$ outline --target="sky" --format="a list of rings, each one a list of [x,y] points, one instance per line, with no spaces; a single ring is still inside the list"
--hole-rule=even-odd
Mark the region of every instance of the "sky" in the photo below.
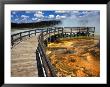
[[[66,13],[66,10],[65,12],[61,11],[11,11],[11,22],[18,23],[24,23],[37,22],[47,20],[55,20],[62,19],[66,18],[69,14]]]
[[[41,10],[43,11],[39,10],[35,11],[37,10],[30,11],[27,10],[23,11],[11,11],[11,22],[16,23],[28,23],[35,22],[52,20],[61,20],[62,24],[56,26],[71,27],[90,26],[96,27],[96,32],[99,32],[100,30],[100,11],[96,10]]]

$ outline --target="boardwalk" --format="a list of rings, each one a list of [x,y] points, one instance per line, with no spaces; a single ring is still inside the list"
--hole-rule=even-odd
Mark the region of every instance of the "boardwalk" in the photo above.
[[[34,77],[38,76],[37,68],[36,55],[35,53],[37,45],[37,36],[33,36],[31,37],[26,39],[21,42],[15,46],[11,49],[11,76],[14,77]]]
[[[11,35],[11,47],[12,45],[11,54],[11,76],[14,77],[30,77],[47,76],[51,76],[55,77],[56,75],[55,70],[52,65],[48,58],[45,54],[45,51],[44,46],[47,44],[44,44],[43,40],[47,40],[46,43],[50,41],[51,42],[58,38],[60,38],[60,35],[63,38],[65,38],[65,36],[69,38],[77,36],[75,37],[82,36],[87,36],[87,37],[92,35],[93,37],[94,35],[95,27],[84,27],[86,28],[80,27],[71,27],[69,28],[67,27],[69,31],[65,31],[65,28],[61,28],[63,27],[59,28],[54,28],[56,29],[50,28],[45,30],[39,29],[32,30],[21,32]],[[19,44],[16,45],[16,41],[18,43],[19,41]],[[75,29],[76,31],[76,32],[74,31]],[[36,60],[37,57],[37,62]],[[38,37],[39,35],[39,39]],[[43,33],[40,33],[41,32]]]

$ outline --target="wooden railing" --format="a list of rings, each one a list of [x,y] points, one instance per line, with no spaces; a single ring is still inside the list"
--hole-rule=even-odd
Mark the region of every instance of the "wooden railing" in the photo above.
[[[46,51],[45,49],[47,45],[48,42],[52,42],[57,40],[59,38],[65,38],[66,35],[66,37],[70,37],[70,38],[78,36],[83,35],[90,37],[90,35],[95,36],[93,35],[95,31],[95,27],[83,27],[85,28],[79,27],[65,27],[67,28],[59,27],[56,27],[52,28],[48,28],[43,31],[43,29],[39,36],[38,41],[38,46],[36,52],[37,58],[36,56],[38,63],[37,62],[38,70],[38,75],[42,77],[57,77],[56,73],[56,69],[54,67],[51,63],[49,59],[46,55]],[[65,29],[69,29],[67,30],[65,32]],[[69,30],[71,31],[68,31]]]
[[[36,51],[36,58],[37,62],[38,74],[39,77],[57,77],[56,73],[56,69],[54,67],[51,63],[49,59],[46,55],[46,49],[45,49],[47,45],[48,42],[52,42],[58,40],[56,39],[68,37],[69,38],[81,36],[88,36],[86,37],[94,36],[95,28],[96,27],[52,27],[54,28],[38,29],[33,30],[17,33],[18,34],[11,35],[11,42],[13,47],[15,41],[16,42],[18,40],[22,40],[22,38],[26,36],[30,37],[32,34],[36,35],[36,33],[40,33],[39,37],[38,38],[38,45]],[[40,30],[40,32],[37,32],[37,30]],[[14,38],[15,37],[17,38]]]
[[[33,29],[35,30],[30,30],[21,32],[14,34],[11,35],[11,46],[14,47],[12,46],[16,43],[14,42],[22,41],[24,37],[32,37],[30,36],[34,34],[35,35],[37,34],[35,33],[40,33],[42,29]]]
[[[37,63],[38,69],[38,75],[42,77],[42,76],[45,77],[55,77],[56,75],[55,70],[51,63],[50,62],[49,58],[46,56],[45,47],[44,43],[43,42],[43,34],[42,32],[39,36],[38,41],[38,46],[36,50],[36,56],[38,57],[36,57],[38,64]]]

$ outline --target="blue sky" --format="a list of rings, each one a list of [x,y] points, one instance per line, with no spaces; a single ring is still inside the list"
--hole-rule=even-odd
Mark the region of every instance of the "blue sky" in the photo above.
[[[96,28],[96,32],[98,32],[99,34],[100,30],[100,11],[98,10],[44,10],[40,11],[40,10],[29,11],[25,10],[26,11],[11,11],[11,22],[18,23],[28,23],[35,22],[52,20],[61,20],[62,24],[58,25],[55,26],[66,27],[72,27],[89,26],[94,27]]]
[[[73,10],[75,11],[66,11],[62,10],[54,11],[50,10],[52,11],[11,11],[11,22],[18,23],[25,23],[36,22],[46,20],[54,20],[52,19],[56,20],[60,19],[60,20],[68,18],[72,18],[73,16],[73,19],[76,17],[80,19],[81,19],[81,17],[89,16],[87,17],[92,16],[96,16],[100,15],[100,12],[98,11],[81,11],[75,10],[77,11]]]
[[[25,23],[36,22],[46,20],[53,20],[53,19],[55,20],[59,19],[63,19],[67,17],[68,15],[65,10],[65,12],[61,11],[63,12],[59,11],[11,11],[11,22],[18,23]]]

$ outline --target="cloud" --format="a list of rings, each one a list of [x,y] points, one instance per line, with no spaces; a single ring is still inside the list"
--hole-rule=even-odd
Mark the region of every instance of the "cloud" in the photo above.
[[[99,14],[99,11],[97,11],[93,10],[95,11],[83,10],[78,11],[76,10],[77,11],[72,11],[69,13],[69,17],[72,19],[81,18],[85,18],[85,19],[89,17],[95,16],[99,16],[100,12]]]
[[[94,10],[86,11],[88,10],[72,10],[74,11],[70,10],[65,10],[67,11],[63,10],[58,10],[53,13],[53,11],[51,14],[51,12],[47,14],[45,13],[47,12],[41,11],[36,11],[32,10],[34,11],[30,11],[26,10],[24,14],[20,16],[17,11],[12,11],[11,18],[12,22],[19,23],[26,23],[33,22],[37,22],[45,20],[48,20],[57,19],[55,20],[60,19],[62,22],[63,23],[58,26],[71,27],[72,27],[76,26],[74,27],[81,26],[94,26],[96,27],[96,31],[99,32],[100,28],[100,11],[96,10],[92,11]],[[31,13],[27,15],[26,14],[26,13]]]
[[[19,19],[20,23],[29,23],[29,20],[25,18],[20,20]]]
[[[56,15],[56,19],[60,19],[60,15]]]
[[[23,15],[21,15],[21,18],[19,20],[20,23],[29,23],[29,16]]]
[[[62,22],[62,24],[57,26],[63,27],[61,26],[66,27],[76,27],[80,26],[78,27],[86,26],[95,27],[95,32],[98,33],[100,32],[100,11],[75,11],[77,12],[71,11],[70,14],[71,15],[63,20],[61,20]],[[57,15],[57,18],[60,18],[60,15]]]
[[[16,19],[12,20],[12,22],[17,23],[19,23],[19,18],[14,18]]]
[[[35,13],[35,11],[28,10],[26,11],[24,12],[26,13]]]
[[[37,20],[37,18],[32,18],[33,21]]]
[[[13,15],[10,16],[13,17]]]
[[[42,19],[38,19],[37,22],[42,21]]]
[[[49,15],[49,18],[54,18],[54,15]]]
[[[23,18],[29,18],[29,16],[23,15],[20,16]]]
[[[61,15],[63,16],[57,15],[56,14],[56,19],[62,19],[67,17],[65,16]]]
[[[36,17],[41,18],[45,17],[42,15],[45,14],[41,11],[36,11],[34,15]]]
[[[74,10],[74,11],[71,12],[75,14],[76,14],[80,12],[78,10]]]
[[[68,13],[70,11],[62,10],[56,10],[55,13]]]
[[[31,13],[31,11],[25,11],[25,13]]]
[[[66,16],[59,16],[62,18],[66,18]]]
[[[100,14],[100,12],[98,11],[91,11],[89,12],[88,12],[86,16],[99,16]]]
[[[15,21],[18,21],[20,19],[16,18]]]

